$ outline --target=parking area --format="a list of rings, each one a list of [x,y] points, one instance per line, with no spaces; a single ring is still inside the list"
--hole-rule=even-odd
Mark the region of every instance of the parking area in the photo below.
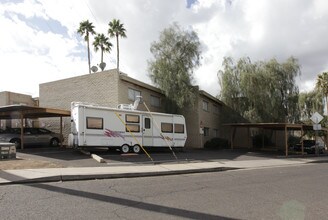
[[[16,151],[17,159],[11,160],[2,160],[0,164],[0,170],[15,169],[51,168],[64,167],[99,167],[104,166],[139,165],[157,163],[157,164],[166,163],[203,162],[229,160],[254,160],[279,157],[279,155],[269,152],[252,152],[246,149],[238,149],[232,150],[228,149],[222,150],[190,149],[187,148],[182,151],[174,151],[175,157],[169,148],[163,149],[156,149],[148,150],[151,160],[145,153],[137,154],[121,154],[119,151],[103,149],[104,148],[93,149],[90,154],[84,153],[78,150],[68,148],[48,147],[31,147],[23,150],[19,149]],[[91,153],[103,158],[104,163],[100,163],[91,157]]]

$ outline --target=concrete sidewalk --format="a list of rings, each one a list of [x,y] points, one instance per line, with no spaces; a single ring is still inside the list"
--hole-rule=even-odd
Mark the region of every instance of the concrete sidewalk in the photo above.
[[[183,174],[205,172],[211,172],[238,169],[254,169],[263,168],[282,167],[299,165],[311,163],[319,163],[328,162],[328,157],[314,157],[312,158],[288,158],[276,159],[254,160],[222,160],[215,162],[193,161],[194,162],[182,161],[178,161],[175,163],[166,164],[136,165],[110,166],[110,164],[106,167],[86,167],[64,168],[31,169],[9,170],[0,170],[0,185],[26,183],[46,182],[67,181],[78,180],[101,179],[119,178],[152,176],[165,175]]]

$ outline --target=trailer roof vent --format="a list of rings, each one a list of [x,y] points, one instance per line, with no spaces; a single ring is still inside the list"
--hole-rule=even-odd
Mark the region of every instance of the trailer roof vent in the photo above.
[[[116,107],[119,109],[128,110],[135,110],[133,105],[131,104],[120,104]]]
[[[120,104],[116,107],[119,109],[130,110],[137,110],[139,104],[142,104],[143,102],[142,96],[137,96],[135,102],[132,104]]]

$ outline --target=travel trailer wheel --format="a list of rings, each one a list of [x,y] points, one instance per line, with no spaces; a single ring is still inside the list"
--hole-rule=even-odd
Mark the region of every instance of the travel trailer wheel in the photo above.
[[[139,154],[141,150],[141,147],[138,145],[134,145],[133,148],[133,152],[137,154]]]
[[[128,145],[124,144],[126,145],[121,146],[121,152],[124,153],[128,153],[130,149]]]

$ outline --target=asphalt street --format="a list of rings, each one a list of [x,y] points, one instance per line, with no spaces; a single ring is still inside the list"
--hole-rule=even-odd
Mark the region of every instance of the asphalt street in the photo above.
[[[328,184],[327,162],[285,167],[218,172],[167,176],[85,181],[63,182],[0,186],[0,211],[2,219],[312,219],[326,219],[328,198]]]

